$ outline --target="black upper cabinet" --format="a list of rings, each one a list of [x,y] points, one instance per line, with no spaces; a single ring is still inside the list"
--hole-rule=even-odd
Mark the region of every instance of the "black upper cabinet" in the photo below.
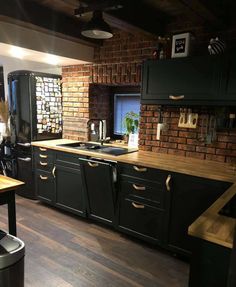
[[[229,57],[228,55],[226,62],[225,61],[225,66],[222,83],[222,97],[225,101],[230,102],[235,102],[236,100],[236,56],[230,55]]]
[[[156,60],[149,60],[145,62],[143,66],[142,87],[142,104],[173,104],[177,105],[188,104],[216,104],[216,102],[220,100],[220,90],[222,75],[222,69],[224,60],[222,56],[203,56],[199,57],[191,57],[154,61]]]

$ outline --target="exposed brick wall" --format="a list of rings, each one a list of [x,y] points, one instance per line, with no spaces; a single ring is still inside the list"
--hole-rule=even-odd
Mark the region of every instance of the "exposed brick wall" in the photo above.
[[[226,131],[217,131],[216,136],[216,141],[211,144],[207,144],[200,139],[201,134],[202,118],[207,114],[211,114],[213,111],[209,107],[209,109],[198,107],[193,108],[193,111],[199,113],[198,125],[196,129],[178,128],[179,114],[179,108],[175,107],[162,107],[163,122],[168,123],[168,129],[161,132],[160,140],[156,140],[156,133],[159,116],[159,105],[141,105],[141,118],[139,136],[140,137],[139,144],[139,148],[142,150],[179,155],[194,158],[212,160],[222,162],[230,162],[236,158],[236,131],[232,130]]]
[[[116,32],[114,37],[105,41],[103,46],[95,50],[95,59],[93,64],[71,66],[63,67],[62,71],[63,101],[63,137],[73,139],[84,140],[88,139],[87,121],[96,115],[99,118],[104,118],[103,112],[98,113],[99,105],[105,101],[105,97],[98,99],[89,87],[90,84],[115,85],[140,85],[141,79],[141,64],[143,60],[152,57],[152,53],[156,46],[157,42],[157,38],[150,38],[136,36],[123,32]]]
[[[94,63],[92,64],[63,67],[63,115],[64,122],[63,137],[77,140],[88,140],[87,120],[91,118],[108,118],[109,94],[109,87],[104,88],[104,85],[112,86],[123,85],[134,85],[139,86],[141,79],[141,64],[144,59],[151,58],[157,42],[157,38],[149,39],[122,32],[117,32],[113,38],[105,41],[102,47],[96,49]],[[140,149],[149,151],[165,153],[224,162],[229,162],[236,157],[236,132],[231,131],[217,132],[217,139],[215,143],[208,145],[198,140],[200,131],[200,126],[196,129],[188,129],[178,128],[179,110],[176,108],[164,107],[164,120],[169,124],[169,129],[162,132],[160,141],[156,141],[156,129],[158,121],[158,106],[154,105],[141,105],[140,132]],[[200,114],[199,122],[201,125],[201,115],[207,112],[202,107],[193,109]],[[102,88],[102,95],[99,95],[98,90]],[[97,86],[97,90],[93,88]]]

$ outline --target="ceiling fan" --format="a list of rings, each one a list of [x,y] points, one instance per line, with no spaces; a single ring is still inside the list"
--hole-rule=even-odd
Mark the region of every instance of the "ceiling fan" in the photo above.
[[[84,1],[79,1],[79,7],[74,10],[74,14],[76,17],[80,17],[89,12],[93,12],[93,15],[89,22],[88,21],[81,31],[81,34],[86,37],[96,39],[108,39],[112,37],[113,35],[112,31],[109,25],[104,21],[103,16],[103,11],[106,11],[119,9],[123,7],[121,3],[121,1],[115,0],[104,0],[100,1],[92,0],[88,0]]]

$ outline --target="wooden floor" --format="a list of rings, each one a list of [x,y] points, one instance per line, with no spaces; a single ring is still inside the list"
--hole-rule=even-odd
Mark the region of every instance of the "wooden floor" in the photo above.
[[[92,286],[101,287],[123,287],[130,286],[139,287],[143,286],[148,287],[187,287],[189,267],[188,264],[173,257],[146,244],[133,240],[129,237],[87,220],[76,217],[52,208],[35,201],[31,201],[17,196],[17,219],[18,237],[22,239],[26,245],[25,270],[25,287],[88,287]],[[5,206],[0,206],[0,228],[7,231],[7,214]]]

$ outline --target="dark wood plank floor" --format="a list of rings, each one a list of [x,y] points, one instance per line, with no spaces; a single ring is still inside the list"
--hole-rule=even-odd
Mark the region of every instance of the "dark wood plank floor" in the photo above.
[[[143,244],[110,229],[94,223],[90,221],[79,218],[52,208],[35,201],[28,200],[17,196],[17,219],[18,237],[22,239],[26,245],[25,270],[25,287],[89,287],[93,286],[100,287],[124,287],[128,286],[137,287],[187,287],[189,268],[188,264],[182,261],[156,249],[146,244]],[[7,230],[7,211],[4,206],[0,206],[0,229]]]

